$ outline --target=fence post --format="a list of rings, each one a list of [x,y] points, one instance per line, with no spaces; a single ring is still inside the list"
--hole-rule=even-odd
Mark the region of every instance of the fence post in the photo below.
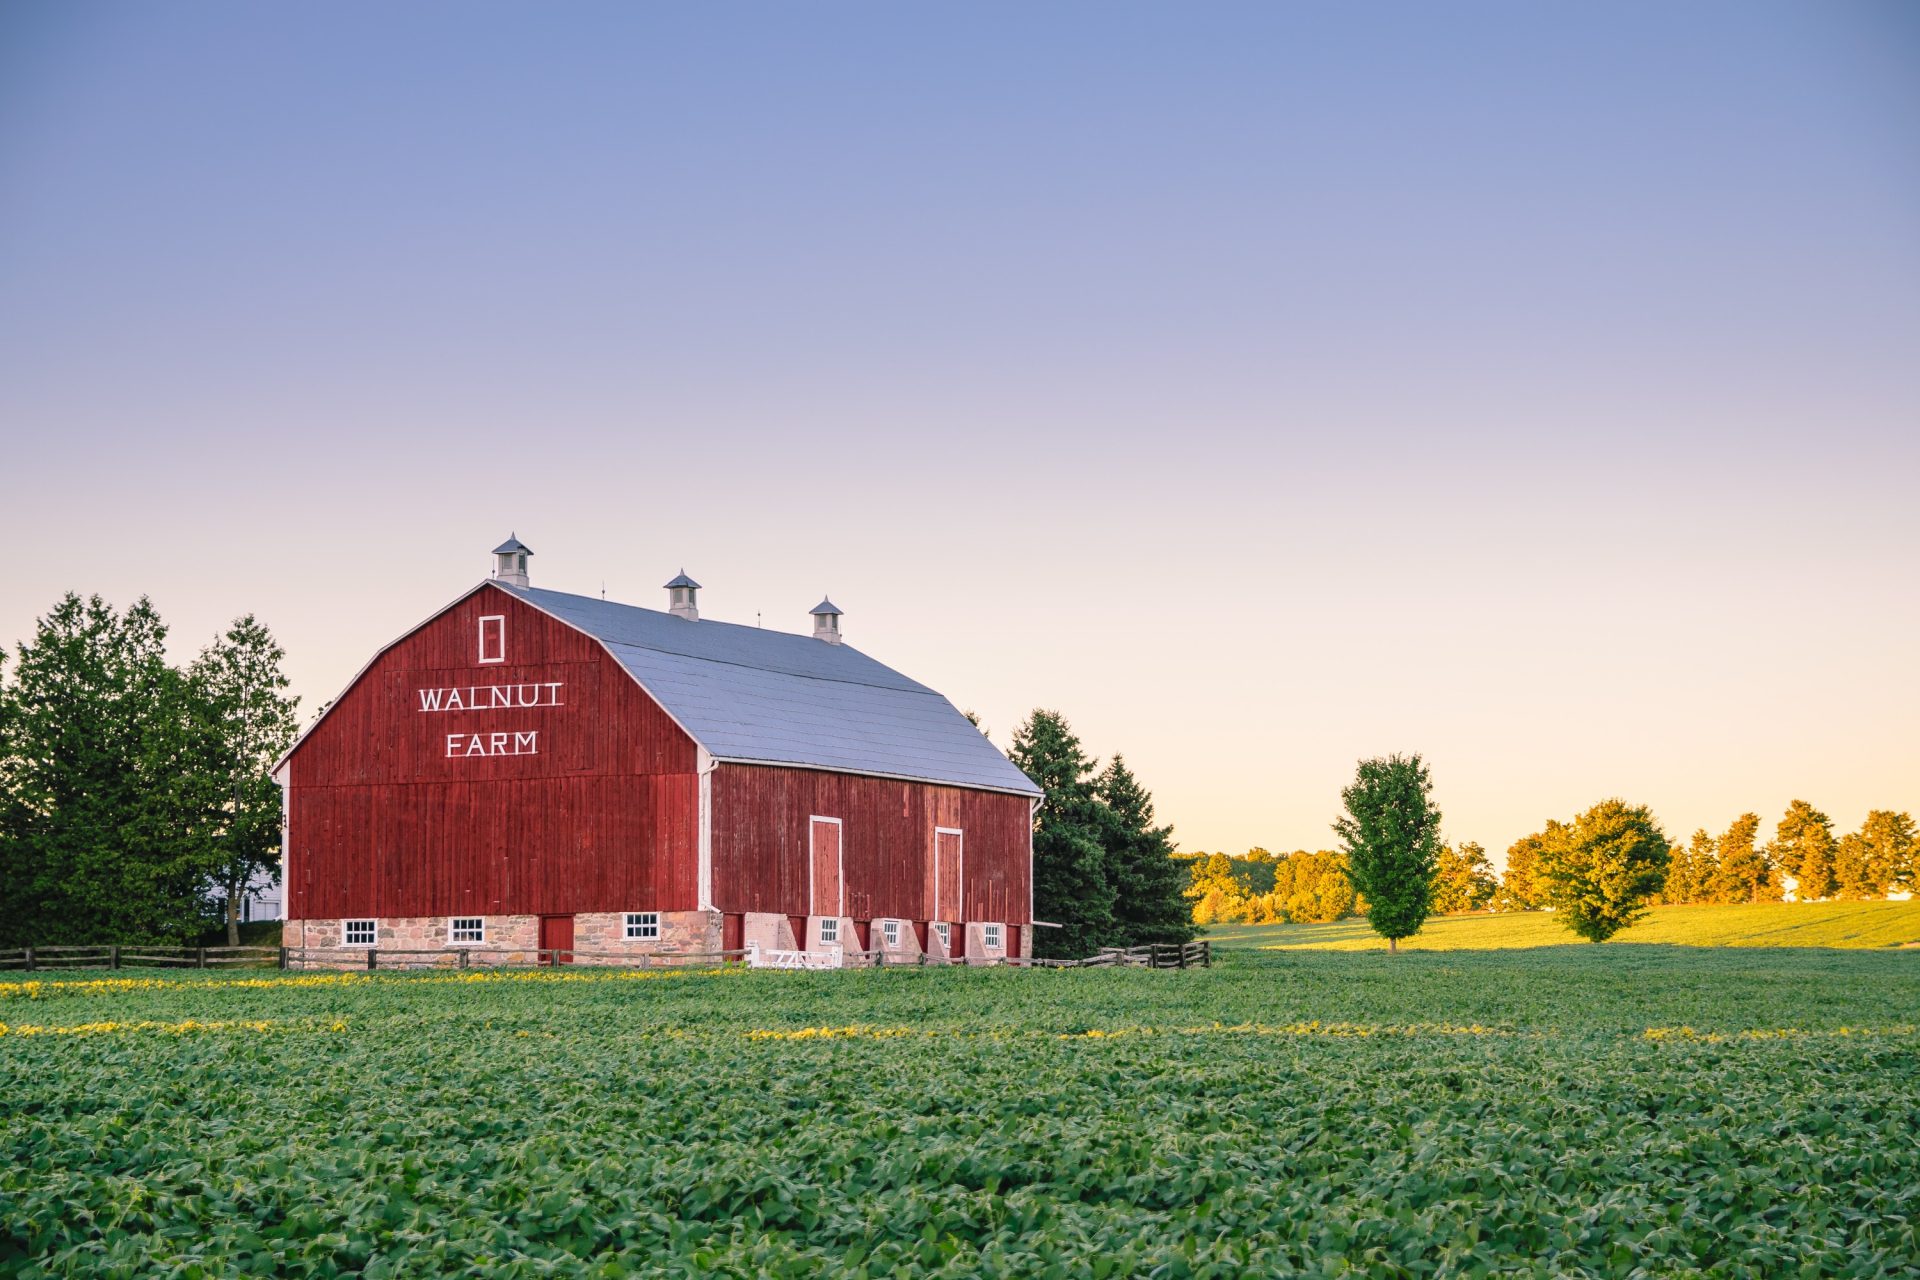
[[[204,947],[197,948],[196,967],[202,969],[207,968],[207,949]]]
[[[36,969],[36,961],[34,948],[30,946],[24,948],[24,970],[30,973]]]
[[[278,968],[285,971],[288,967],[288,948],[283,945],[278,948]]]
[[[121,967],[121,948],[118,944],[110,946],[109,966],[111,970],[119,970]]]
[[[1210,967],[1211,963],[1211,945],[1210,940],[1202,940],[1202,959],[1204,967]]]
[[[1185,944],[1178,944],[1178,968],[1183,969],[1188,968],[1187,949]]]
[[[377,948],[369,948],[367,952],[367,960],[366,967],[369,972],[377,968]]]
[[[458,964],[460,969],[465,970],[469,968],[470,958],[470,950],[464,948],[459,950],[458,954],[459,958]]]

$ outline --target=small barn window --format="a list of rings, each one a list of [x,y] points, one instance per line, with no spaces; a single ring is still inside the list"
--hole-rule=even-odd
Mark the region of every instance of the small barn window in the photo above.
[[[885,944],[888,948],[898,947],[900,940],[900,921],[890,919],[883,922],[883,933]]]
[[[375,920],[347,920],[343,922],[344,928],[344,946],[374,946],[377,940],[377,928]]]
[[[988,923],[983,926],[983,943],[986,948],[997,949],[1002,948],[1002,929],[999,923]]]
[[[480,917],[455,917],[450,922],[450,941],[454,943],[484,943],[484,919]]]
[[[627,912],[624,918],[624,936],[626,940],[657,940],[660,935],[659,912]]]
[[[504,615],[481,616],[478,621],[478,652],[477,663],[482,664],[505,663],[504,641],[505,619]]]
[[[819,941],[824,944],[836,944],[839,940],[839,919],[835,917],[824,917],[820,919],[819,930]]]
[[[941,921],[934,924],[935,932],[943,948],[950,948],[951,943],[950,926],[947,922]]]

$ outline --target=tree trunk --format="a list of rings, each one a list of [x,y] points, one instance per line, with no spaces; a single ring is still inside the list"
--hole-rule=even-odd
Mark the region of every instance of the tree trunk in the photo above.
[[[1391,937],[1388,939],[1389,945],[1390,954],[1397,954],[1397,939]]]
[[[227,900],[227,940],[229,946],[239,946],[239,937],[240,894],[243,884],[230,879]]]

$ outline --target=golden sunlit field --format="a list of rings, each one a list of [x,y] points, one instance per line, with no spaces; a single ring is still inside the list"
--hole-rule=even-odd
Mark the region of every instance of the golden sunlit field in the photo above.
[[[1833,947],[1852,948],[1920,947],[1920,900],[1901,902],[1846,902],[1668,906],[1653,908],[1645,919],[1618,934],[1609,944],[1657,944],[1689,946]],[[1550,912],[1464,914],[1430,919],[1417,936],[1402,941],[1401,949],[1468,950],[1527,948],[1562,945],[1590,946],[1561,925]],[[1216,925],[1205,935],[1219,945],[1287,949],[1367,950],[1386,947],[1364,919],[1355,918],[1328,924],[1270,925]]]

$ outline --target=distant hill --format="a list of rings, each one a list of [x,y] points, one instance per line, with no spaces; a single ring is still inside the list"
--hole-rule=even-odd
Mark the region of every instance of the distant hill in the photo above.
[[[1647,918],[1617,935],[1609,945],[1640,943],[1677,945],[1874,948],[1920,946],[1920,900],[1900,902],[1845,902],[1667,906],[1653,908]],[[1509,949],[1561,945],[1588,946],[1546,912],[1465,914],[1430,919],[1418,935],[1402,942],[1402,949],[1451,950]],[[1217,925],[1204,934],[1217,945],[1285,949],[1370,950],[1386,947],[1362,917],[1327,924]]]

